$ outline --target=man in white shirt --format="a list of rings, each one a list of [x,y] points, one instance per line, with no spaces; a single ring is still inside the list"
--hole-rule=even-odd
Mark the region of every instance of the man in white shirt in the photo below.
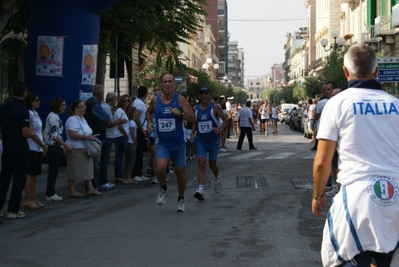
[[[148,90],[146,86],[140,86],[137,91],[138,91],[137,97],[133,102],[133,107],[135,108],[134,113],[134,118],[137,128],[137,136],[136,157],[136,161],[133,168],[132,173],[133,179],[137,182],[147,180],[150,178],[145,177],[142,172],[143,168],[143,156],[145,148],[147,145],[147,127],[146,114],[147,106],[146,99],[148,95]]]
[[[348,81],[342,92],[327,102],[322,113],[320,126],[317,136],[319,143],[313,166],[313,176],[314,186],[312,204],[312,212],[317,216],[323,216],[322,208],[326,208],[325,185],[331,170],[331,162],[336,149],[339,157],[339,170],[337,182],[341,183],[341,189],[335,197],[328,213],[324,229],[321,253],[323,266],[347,266],[368,267],[374,258],[378,267],[399,266],[397,262],[391,262],[393,254],[397,254],[396,250],[399,239],[399,228],[396,224],[399,220],[399,143],[396,139],[399,135],[399,99],[383,91],[381,85],[374,79],[378,74],[377,56],[373,49],[365,44],[351,45],[344,57],[344,73]]]
[[[243,142],[245,135],[247,135],[247,137],[249,145],[249,150],[254,150],[258,149],[253,145],[253,135],[252,131],[255,131],[255,127],[252,120],[252,112],[250,108],[251,106],[251,101],[246,101],[246,106],[241,109],[238,124],[239,122],[240,130],[240,134],[236,150],[241,150]]]

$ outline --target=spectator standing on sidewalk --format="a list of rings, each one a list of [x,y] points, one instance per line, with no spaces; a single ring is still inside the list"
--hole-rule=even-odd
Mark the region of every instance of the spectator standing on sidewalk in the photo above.
[[[156,147],[156,173],[160,186],[159,192],[156,203],[162,205],[166,203],[166,193],[167,189],[166,182],[166,171],[169,158],[172,158],[177,179],[178,193],[178,205],[176,210],[180,212],[185,211],[185,203],[184,196],[186,184],[186,179],[185,168],[186,164],[185,153],[185,141],[183,127],[183,120],[187,120],[188,122],[195,123],[195,116],[191,107],[186,98],[176,93],[176,83],[172,74],[165,74],[161,79],[162,91],[162,95],[154,96],[151,100],[149,106],[146,112],[146,118],[148,122],[148,131],[152,132],[154,124],[152,122],[152,115],[155,114],[156,124],[156,132],[159,140]]]
[[[114,116],[115,109],[115,105],[117,100],[117,96],[115,92],[110,92],[106,94],[105,103],[101,103],[101,106],[105,112],[109,115],[110,119],[106,124],[106,137],[104,141],[101,149],[100,166],[100,184],[103,184],[99,189],[103,191],[109,188],[112,189],[112,184],[108,184],[108,167],[110,159],[111,149],[115,142],[115,138],[117,129],[117,125],[121,125],[121,122],[125,120],[120,118],[116,119]],[[125,183],[125,180],[119,180],[115,178],[115,184],[120,182]]]
[[[50,106],[51,111],[47,117],[45,125],[46,142],[45,142],[48,146],[47,156],[48,162],[48,173],[47,177],[46,198],[47,201],[61,201],[64,199],[56,193],[55,186],[61,162],[62,155],[64,155],[68,152],[72,152],[73,148],[65,143],[62,138],[63,130],[63,123],[59,116],[60,114],[64,113],[66,108],[66,104],[65,100],[61,97],[56,97],[51,101]]]
[[[240,128],[240,134],[236,149],[241,151],[243,143],[243,141],[246,134],[248,141],[250,150],[254,150],[258,149],[253,145],[253,135],[252,131],[255,131],[255,127],[252,120],[252,113],[250,109],[251,103],[251,101],[246,101],[246,106],[241,109],[240,114],[239,122]]]
[[[11,177],[13,181],[12,189],[8,204],[7,215],[7,219],[13,219],[26,216],[23,212],[19,211],[21,203],[22,194],[25,184],[29,159],[29,147],[27,139],[33,137],[34,133],[30,126],[29,110],[24,106],[24,100],[28,93],[26,85],[22,82],[18,82],[13,89],[13,96],[11,100],[0,106],[0,123],[2,127],[3,153],[2,158],[2,169],[0,177],[0,212],[5,203]]]
[[[205,87],[200,89],[199,98],[201,103],[195,106],[195,110],[196,122],[193,126],[190,141],[193,141],[195,135],[195,141],[197,145],[198,171],[197,175],[198,181],[198,190],[195,192],[194,197],[199,200],[204,200],[204,191],[205,175],[207,156],[209,159],[209,164],[214,176],[214,193],[219,194],[222,190],[217,163],[218,151],[220,143],[220,138],[219,134],[228,126],[228,117],[224,114],[219,105],[215,105],[211,100],[211,93],[209,88]],[[223,119],[223,123],[219,126],[219,118]]]
[[[332,90],[335,88],[337,88],[337,86],[335,82],[330,81],[326,83],[322,90],[322,93],[323,95],[317,103],[316,106],[314,119],[316,120],[316,126],[317,132],[320,125],[321,115],[325,105],[330,98]],[[317,150],[318,140],[316,138],[314,147],[311,148],[311,150]]]
[[[137,90],[137,98],[133,102],[133,107],[135,108],[134,113],[134,117],[137,128],[137,133],[136,160],[132,171],[132,175],[133,179],[137,182],[144,181],[150,179],[143,175],[143,159],[144,151],[147,146],[147,126],[148,122],[146,117],[146,113],[147,107],[146,101],[148,94],[148,88],[145,86],[140,86]]]
[[[308,128],[312,133],[312,139],[310,142],[310,143],[314,143],[316,138],[316,130],[315,121],[314,116],[315,118],[316,100],[314,99],[309,99],[308,119]]]
[[[68,198],[81,198],[84,196],[77,192],[75,186],[75,182],[79,182],[84,181],[87,196],[101,196],[102,194],[94,188],[91,181],[93,176],[93,159],[88,156],[84,148],[83,140],[92,140],[96,137],[92,136],[92,131],[84,117],[86,110],[86,104],[79,99],[73,101],[68,110],[69,117],[65,124],[67,135],[66,143],[74,148],[73,152],[67,154],[67,178],[69,187]]]
[[[399,99],[383,91],[379,82],[374,79],[378,74],[377,56],[373,49],[365,43],[351,46],[345,54],[343,70],[348,82],[344,87],[342,92],[327,102],[321,116],[321,122],[317,137],[319,143],[313,166],[313,176],[314,186],[312,204],[312,212],[317,216],[322,216],[322,208],[326,207],[326,199],[324,195],[325,185],[331,170],[331,161],[336,148],[340,159],[339,166],[338,180],[341,184],[341,189],[335,197],[328,213],[324,229],[321,253],[323,266],[349,266],[368,267],[374,258],[378,267],[399,266],[397,262],[391,262],[392,256],[396,251],[399,238],[399,229],[397,225],[399,218],[399,144],[396,139],[399,134]]]
[[[113,121],[109,113],[105,111],[101,104],[104,99],[104,88],[100,85],[94,85],[92,89],[92,97],[85,101],[86,111],[83,116],[92,130],[94,135],[100,135],[95,138],[100,139],[103,144],[106,139],[106,128],[115,126],[126,123],[128,121],[123,118],[118,118]],[[108,189],[112,189],[115,185],[113,184],[104,179],[106,176],[101,176],[104,180],[100,180],[100,169],[105,169],[100,167],[103,163],[107,165],[109,164],[101,161],[102,156],[100,155],[93,159],[93,178],[92,182],[94,187],[100,191],[104,191]]]
[[[34,134],[31,138],[28,138],[28,142],[30,151],[30,157],[28,166],[27,175],[25,186],[25,201],[23,205],[24,210],[38,210],[44,207],[42,203],[36,199],[36,187],[37,175],[41,174],[41,169],[43,153],[47,152],[48,147],[45,143],[45,137],[44,133],[42,129],[42,122],[36,110],[36,109],[40,107],[40,101],[36,93],[28,93],[25,99],[25,106],[29,111],[31,128],[33,128]]]

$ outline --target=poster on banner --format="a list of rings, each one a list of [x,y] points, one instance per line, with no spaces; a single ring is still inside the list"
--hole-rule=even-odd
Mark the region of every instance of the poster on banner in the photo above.
[[[60,36],[38,36],[37,56],[36,67],[36,75],[47,76],[62,76],[63,51],[64,41],[64,37]]]
[[[82,80],[81,84],[88,85],[94,85],[95,83],[96,77],[97,57],[98,49],[98,45],[83,45],[82,66]]]

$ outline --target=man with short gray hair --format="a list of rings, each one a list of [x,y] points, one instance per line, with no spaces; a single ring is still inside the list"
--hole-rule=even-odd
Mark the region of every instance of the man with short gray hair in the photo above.
[[[312,212],[317,216],[322,216],[322,208],[326,208],[325,186],[331,170],[331,161],[336,149],[339,157],[338,165],[339,169],[337,182],[341,183],[341,189],[335,197],[328,214],[324,229],[321,253],[323,266],[348,266],[369,267],[373,259],[379,267],[399,266],[397,262],[393,263],[392,257],[397,249],[399,238],[399,229],[397,225],[399,218],[399,145],[397,138],[399,134],[399,99],[382,90],[381,84],[374,79],[378,74],[377,56],[371,47],[365,44],[352,45],[344,56],[344,64],[343,69],[348,82],[343,88],[342,92],[335,96],[326,103],[321,118],[321,122],[317,137],[319,141],[318,147],[313,166],[313,176],[314,186],[312,204]]]
[[[97,134],[98,136],[97,138],[104,142],[106,138],[106,128],[115,126],[121,124],[128,122],[126,119],[121,119],[113,121],[109,113],[106,112],[101,105],[103,101],[104,97],[104,89],[102,85],[93,85],[92,91],[93,95],[85,101],[86,108],[86,112],[84,117],[92,130],[94,135]],[[110,183],[102,184],[100,182],[100,162],[101,156],[97,156],[99,157],[93,158],[93,180],[92,178],[93,187],[98,189],[100,191],[104,191],[109,188],[109,189],[113,189],[114,185]]]

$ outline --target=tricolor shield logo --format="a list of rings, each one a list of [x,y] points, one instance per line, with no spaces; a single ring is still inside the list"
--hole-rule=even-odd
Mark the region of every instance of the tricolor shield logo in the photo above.
[[[375,176],[370,179],[368,186],[368,191],[371,198],[376,204],[383,206],[388,206],[396,203],[399,197],[399,192],[398,185],[395,179],[389,177],[381,176]]]

